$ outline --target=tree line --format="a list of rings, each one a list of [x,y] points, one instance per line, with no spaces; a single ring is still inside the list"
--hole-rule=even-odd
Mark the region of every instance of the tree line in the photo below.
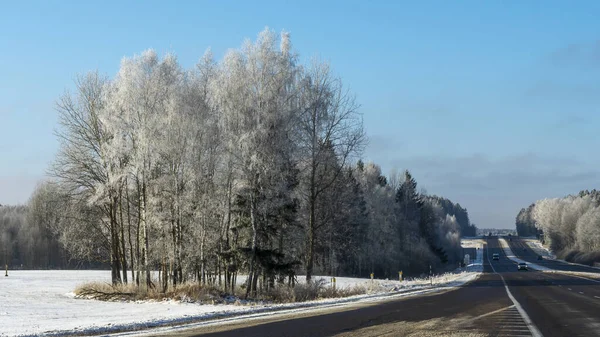
[[[569,195],[563,198],[556,198],[539,200],[519,212],[516,219],[516,226],[519,236],[530,236],[535,235],[548,245],[558,257],[571,261],[589,264],[600,261],[600,191],[594,190],[584,190],[575,195]]]
[[[0,205],[0,259],[3,269],[5,265],[12,269],[56,269],[79,268],[88,268],[103,267],[101,262],[82,261],[72,257],[64,248],[55,232],[43,225],[43,223],[34,218],[34,212],[31,212],[29,205],[10,206],[6,205]]]
[[[331,71],[329,64],[317,61],[302,65],[286,32],[279,36],[266,28],[254,42],[246,41],[241,48],[229,50],[221,61],[216,61],[209,50],[192,69],[184,70],[172,53],[160,59],[152,50],[122,61],[118,74],[112,79],[93,72],[77,78],[75,92],[67,92],[58,100],[59,127],[56,133],[61,147],[49,171],[53,179],[39,186],[30,200],[31,208],[38,222],[53,231],[72,257],[110,262],[113,283],[132,282],[151,287],[174,285],[190,280],[220,285],[224,290],[232,290],[240,273],[246,277],[246,295],[252,295],[286,281],[293,283],[297,272],[304,272],[309,283],[314,274],[366,276],[373,272],[380,277],[397,277],[398,271],[417,274],[429,271],[429,265],[441,268],[460,262],[460,235],[474,231],[465,209],[449,200],[417,192],[417,184],[409,171],[384,177],[378,165],[358,160],[366,140],[356,98]],[[156,269],[159,273],[157,284],[150,276]]]

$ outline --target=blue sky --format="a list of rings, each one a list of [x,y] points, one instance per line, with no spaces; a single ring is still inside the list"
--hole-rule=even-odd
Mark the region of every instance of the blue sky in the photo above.
[[[384,171],[408,168],[428,193],[444,195],[468,208],[473,221],[482,227],[513,227],[517,210],[540,198],[560,196],[587,188],[598,188],[600,139],[597,135],[600,114],[600,1],[579,1],[570,5],[567,1],[338,1],[200,1],[58,2],[3,3],[0,17],[0,204],[25,202],[56,152],[57,142],[52,132],[56,125],[55,101],[64,90],[72,88],[75,75],[96,69],[112,77],[117,71],[120,59],[154,47],[160,54],[175,52],[184,66],[191,67],[209,46],[219,59],[227,49],[239,47],[245,38],[253,39],[265,26],[290,32],[294,46],[304,61],[316,56],[328,61],[358,97],[370,142],[363,157],[381,165]]]

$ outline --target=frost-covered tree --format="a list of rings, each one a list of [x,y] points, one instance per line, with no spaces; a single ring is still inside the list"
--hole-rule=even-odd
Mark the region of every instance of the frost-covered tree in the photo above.
[[[67,94],[58,101],[61,149],[51,170],[55,179],[38,190],[31,203],[34,217],[45,223],[73,256],[110,262],[114,283],[131,281],[146,287],[156,286],[162,291],[188,281],[217,285],[233,293],[238,275],[248,275],[244,289],[248,297],[272,289],[276,282],[294,285],[296,273],[305,273],[309,281],[315,273],[368,276],[373,271],[379,276],[394,277],[400,269],[408,273],[422,273],[430,263],[438,265],[453,259],[458,235],[469,226],[467,209],[441,198],[437,204],[418,191],[415,179],[407,172],[385,177],[377,165],[360,161],[353,165],[365,142],[361,115],[353,94],[348,91],[326,63],[301,64],[288,33],[276,34],[267,28],[255,39],[227,52],[223,59],[215,60],[209,49],[193,69],[183,69],[173,54],[162,57],[151,50],[122,60],[118,73],[111,79],[92,73],[78,79],[75,94]],[[158,270],[158,277],[152,280],[150,270]]]
[[[549,244],[552,250],[561,257],[569,260],[587,263],[592,263],[600,260],[598,240],[600,229],[598,218],[599,201],[597,191],[583,191],[576,195],[570,195],[563,198],[558,198],[538,200],[527,209],[521,210],[517,218],[517,230],[525,225],[529,226],[534,225],[538,231],[543,232],[544,241]]]
[[[109,251],[113,284],[121,281],[122,262],[120,258],[117,213],[117,187],[119,183],[118,164],[115,160],[110,142],[117,136],[105,123],[104,118],[107,108],[106,96],[107,80],[96,72],[77,78],[75,94],[66,93],[60,99],[57,105],[60,127],[56,133],[60,142],[59,151],[50,171],[52,176],[60,181],[66,194],[70,197],[69,206],[75,213],[86,213],[85,221],[76,221],[78,215],[73,215],[70,221],[64,221],[85,237],[85,232],[93,232],[99,234],[98,244]],[[84,249],[81,245],[87,238],[82,238],[82,242],[78,240],[70,242],[76,251]]]
[[[300,104],[298,111],[296,137],[297,150],[300,172],[300,194],[304,202],[307,221],[305,225],[306,235],[306,256],[305,260],[307,280],[311,279],[314,267],[315,247],[320,229],[324,225],[317,219],[317,209],[320,197],[329,189],[333,188],[351,158],[360,152],[365,141],[365,137],[362,125],[362,118],[358,111],[358,106],[353,95],[343,85],[341,79],[334,77],[328,64],[314,62],[310,68],[303,73],[300,81],[298,97]]]

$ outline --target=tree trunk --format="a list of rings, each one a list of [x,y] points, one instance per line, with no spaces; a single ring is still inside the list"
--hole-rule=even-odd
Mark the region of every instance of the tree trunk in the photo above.
[[[252,231],[253,234],[252,239],[251,253],[250,264],[250,269],[247,282],[246,294],[246,298],[247,298],[252,289],[253,284],[255,286],[253,279],[255,276],[256,253],[257,235],[257,227],[255,209],[255,204],[254,185],[252,187],[250,198],[250,211]]]
[[[142,179],[142,188],[140,198],[140,215],[142,234],[142,248],[141,254],[142,260],[142,264],[145,274],[145,283],[147,289],[151,287],[151,278],[148,260],[149,240],[148,236],[147,223],[147,199],[146,182]]]
[[[307,246],[306,269],[306,282],[310,283],[312,279],[313,269],[314,263],[315,237],[316,234],[315,217],[316,210],[315,209],[316,205],[315,204],[316,202],[312,196],[310,202],[309,226],[308,241]],[[314,192],[314,187],[311,186],[311,193]]]
[[[174,216],[175,212],[172,208],[171,213],[171,232],[173,243],[173,268],[172,273],[173,287],[176,287],[178,283],[177,274],[177,243],[176,222]]]
[[[308,234],[306,270],[306,282],[310,283],[312,279],[312,275],[313,271],[316,228],[316,168],[317,160],[316,156],[318,143],[316,126],[317,124],[317,118],[316,111],[313,110],[312,116],[312,130],[311,137],[312,135],[311,154],[311,166],[310,168],[311,172],[310,181],[309,210],[310,214],[309,215]]]
[[[120,189],[118,200],[119,205],[120,227],[120,232],[121,238],[120,236],[121,247],[122,267],[123,281],[126,285],[128,283],[127,270],[127,265],[126,244],[124,230],[125,225],[124,221],[122,201],[122,188]]]
[[[204,252],[205,240],[205,229],[204,218],[203,216],[201,225],[202,227],[201,232],[200,253],[200,259],[201,267],[200,265],[201,275],[201,284],[205,285],[206,284],[206,280],[205,273],[206,275],[205,260]]]
[[[111,243],[110,245],[111,249],[111,280],[113,284],[117,284],[121,282],[120,271],[119,241],[118,230],[117,226],[118,226],[116,219],[117,219],[116,211],[117,197],[109,196],[110,203],[108,209],[110,216],[110,221]]]
[[[131,217],[130,200],[128,190],[129,190],[127,184],[127,179],[126,177],[125,184],[125,188],[127,207],[127,214],[128,234],[128,238],[130,253],[131,274],[132,282],[137,282],[135,275],[136,262],[134,259],[134,248],[132,240],[131,230],[132,226],[131,221]]]

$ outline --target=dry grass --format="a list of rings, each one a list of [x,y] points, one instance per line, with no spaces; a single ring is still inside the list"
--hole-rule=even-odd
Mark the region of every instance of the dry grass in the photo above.
[[[170,286],[164,293],[154,288],[147,288],[143,286],[138,287],[134,284],[120,284],[114,285],[106,283],[87,283],[76,288],[74,292],[77,297],[107,301],[126,301],[149,300],[161,300],[170,299],[185,302],[197,302],[214,304],[223,302],[226,295],[216,287],[208,286],[203,286],[196,283],[188,283],[179,285],[175,288]]]
[[[332,298],[339,298],[365,294],[368,294],[368,289],[362,286],[358,286],[343,288],[334,288],[327,285],[327,281],[321,279],[313,281],[309,284],[303,283],[299,283],[293,288],[283,285],[279,285],[269,291],[264,295],[264,299],[270,301],[277,303],[306,302],[319,299]]]
[[[275,303],[282,303],[303,302],[328,298],[339,298],[370,293],[370,289],[360,286],[335,288],[328,286],[326,280],[318,279],[310,283],[297,283],[294,288],[284,285],[278,285],[255,298],[248,301],[239,299],[245,294],[245,290],[237,287],[235,295],[230,295],[213,286],[190,283],[181,284],[174,288],[170,286],[164,293],[154,288],[147,289],[143,286],[138,287],[134,284],[120,284],[114,285],[107,283],[87,283],[77,287],[74,292],[76,297],[106,301],[176,300],[181,302],[215,304],[224,303],[231,303],[240,305],[258,301],[265,301]]]
[[[344,288],[336,288],[328,287],[323,290],[321,294],[321,298],[340,298],[366,294],[369,293],[369,290],[363,286],[356,285],[356,286]]]

